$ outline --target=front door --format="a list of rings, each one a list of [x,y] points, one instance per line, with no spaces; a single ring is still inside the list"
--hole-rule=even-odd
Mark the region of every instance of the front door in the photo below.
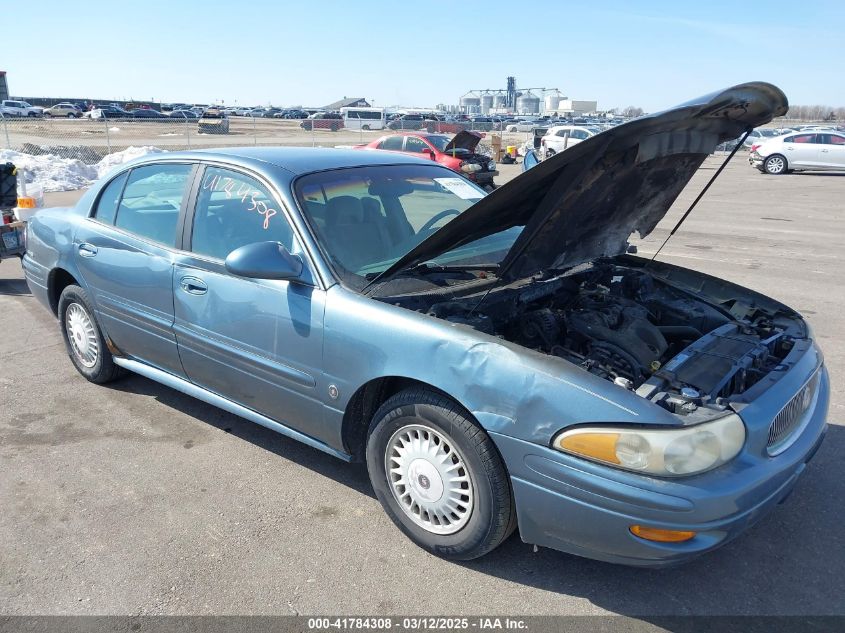
[[[317,389],[321,374],[325,293],[317,286],[307,267],[300,280],[292,281],[250,279],[234,276],[225,269],[224,260],[231,251],[247,244],[266,241],[278,241],[295,254],[301,250],[281,203],[258,178],[235,170],[206,166],[197,195],[192,224],[186,230],[185,252],[177,261],[173,280],[176,336],[185,372],[192,382],[279,422],[322,441],[336,442],[336,428],[333,434],[323,427],[323,407]]]
[[[77,263],[82,277],[91,294],[100,323],[111,341],[122,353],[179,376],[184,376],[172,328],[174,317],[172,287],[173,263],[182,210],[193,175],[194,164],[162,163],[137,167],[116,177],[103,190],[90,217],[81,224],[74,237]]]

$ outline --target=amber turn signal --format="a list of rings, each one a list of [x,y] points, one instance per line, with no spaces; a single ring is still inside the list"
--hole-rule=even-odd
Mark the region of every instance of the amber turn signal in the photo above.
[[[668,530],[637,525],[632,525],[629,529],[632,534],[641,538],[652,541],[661,542],[682,542],[687,541],[696,536],[696,531],[688,531]]]

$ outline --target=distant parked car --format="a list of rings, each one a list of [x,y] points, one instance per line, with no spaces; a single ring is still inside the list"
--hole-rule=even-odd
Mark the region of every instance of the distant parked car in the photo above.
[[[106,119],[127,118],[132,116],[131,113],[117,106],[111,105],[104,105],[88,111],[83,114],[83,117],[93,119]]]
[[[306,130],[319,129],[327,129],[332,131],[336,131],[344,127],[342,116],[338,113],[319,112],[312,115],[301,122],[300,127]]]
[[[48,108],[43,111],[44,116],[49,117],[57,117],[78,118],[82,116],[83,111],[75,105],[70,103],[60,103]]]
[[[540,124],[536,121],[522,121],[514,123],[506,124],[505,130],[508,132],[529,132]]]
[[[222,110],[214,108],[209,108],[203,113],[198,122],[198,131],[203,133],[212,134],[225,134],[229,133],[230,127],[230,123],[228,114]]]
[[[597,134],[602,130],[596,127],[568,125],[550,127],[541,140],[541,148],[546,156],[550,156],[563,151],[563,150]]]
[[[751,131],[743,144],[744,146],[749,148],[754,144],[758,144],[767,139],[779,136],[778,131],[773,128],[760,128]]]
[[[177,118],[195,120],[200,119],[199,115],[191,110],[180,109],[172,111],[169,115],[170,118]]]
[[[436,116],[427,114],[404,114],[395,118],[388,123],[387,127],[393,130],[418,130],[430,128],[434,131],[434,126],[428,124],[439,121]]]
[[[753,145],[749,157],[749,163],[764,173],[778,175],[793,171],[818,170],[845,170],[845,133],[830,131],[809,131],[790,134],[762,141],[759,145]]]
[[[4,116],[37,117],[43,115],[43,108],[33,106],[27,102],[16,100],[3,100],[0,104],[0,111]]]
[[[496,164],[492,157],[475,152],[482,136],[474,132],[462,131],[453,137],[446,135],[421,132],[398,133],[384,136],[365,145],[356,146],[356,149],[371,149],[401,152],[429,158],[451,169],[481,186],[494,186],[493,178],[497,175]]]
[[[129,114],[130,117],[134,119],[168,119],[168,116],[156,110],[144,108],[140,108],[138,109],[132,110]]]

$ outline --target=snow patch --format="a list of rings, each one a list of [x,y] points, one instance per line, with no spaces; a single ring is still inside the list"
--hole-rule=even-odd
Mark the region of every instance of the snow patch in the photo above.
[[[32,155],[11,150],[0,150],[0,163],[11,162],[23,173],[27,184],[34,184],[45,192],[67,191],[81,189],[89,186],[96,180],[102,177],[116,167],[130,160],[153,153],[160,153],[165,151],[153,146],[133,147],[107,155],[95,165],[89,165],[77,159],[63,158],[52,154],[40,155]]]

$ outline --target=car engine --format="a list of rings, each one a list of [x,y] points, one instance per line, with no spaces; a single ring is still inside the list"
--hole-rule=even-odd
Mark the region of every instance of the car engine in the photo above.
[[[545,354],[557,356],[618,385],[648,398],[679,414],[691,411],[698,405],[727,403],[772,372],[795,346],[798,328],[794,327],[795,320],[734,302],[711,302],[668,284],[640,269],[601,263],[581,272],[491,291],[478,308],[478,296],[431,303],[425,311],[436,317],[463,324]]]

